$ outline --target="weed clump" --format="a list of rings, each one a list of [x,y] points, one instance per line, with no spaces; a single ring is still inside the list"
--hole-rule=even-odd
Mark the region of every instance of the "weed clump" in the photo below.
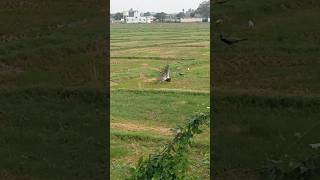
[[[190,119],[188,123],[184,127],[178,126],[174,129],[175,135],[173,139],[166,144],[164,148],[160,153],[156,154],[150,154],[146,160],[142,156],[139,160],[137,166],[131,169],[132,173],[132,176],[128,178],[129,180],[152,179],[164,179],[168,180],[175,179],[186,179],[186,172],[188,164],[187,154],[188,148],[194,135],[202,133],[201,125],[208,125],[210,120],[210,113],[199,113]]]

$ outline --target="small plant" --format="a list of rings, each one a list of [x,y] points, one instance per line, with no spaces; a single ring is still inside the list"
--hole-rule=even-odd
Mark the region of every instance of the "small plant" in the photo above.
[[[210,113],[200,113],[195,116],[191,118],[185,127],[178,126],[174,129],[175,137],[171,141],[166,144],[164,148],[160,153],[156,154],[150,154],[146,160],[142,157],[139,159],[137,167],[132,169],[132,175],[128,180],[146,180],[157,179],[162,180],[185,179],[188,162],[187,156],[188,148],[194,135],[199,134],[203,131],[199,128],[204,124],[208,125],[210,120]]]

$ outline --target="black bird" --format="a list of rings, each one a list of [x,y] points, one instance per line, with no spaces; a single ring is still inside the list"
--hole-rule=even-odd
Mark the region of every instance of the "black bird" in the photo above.
[[[229,0],[214,0],[213,3],[214,4],[223,4],[227,2]]]
[[[166,65],[161,73],[161,77],[160,78],[161,82],[165,81],[170,82],[171,80],[170,76],[169,75],[169,65]]]
[[[222,34],[220,34],[220,40],[225,43],[229,45],[230,45],[243,41],[248,40],[247,38],[239,39],[241,38],[230,37],[226,37]]]

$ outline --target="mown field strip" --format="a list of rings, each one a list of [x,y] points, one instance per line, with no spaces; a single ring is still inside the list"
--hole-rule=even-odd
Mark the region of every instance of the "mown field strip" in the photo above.
[[[210,33],[205,31],[201,32],[202,31],[195,32],[181,31],[163,32],[143,32],[145,31],[137,32],[139,31],[132,33],[126,33],[112,34],[111,37],[128,37],[145,36],[150,36],[148,37],[156,36],[167,35],[171,35],[171,34],[175,35],[179,34],[179,36],[191,35],[192,34],[196,36],[202,36],[207,35]]]
[[[153,41],[160,40],[173,41],[190,40],[204,41],[208,42],[209,41],[209,37],[207,35],[206,38],[200,38],[197,36],[195,37],[185,38],[185,36],[164,36],[166,37],[156,36],[158,37],[147,38],[149,37],[139,38],[111,38],[110,40],[112,44],[114,43],[118,43],[132,41]]]
[[[209,34],[198,36],[194,36],[191,34],[180,36],[182,35],[171,35],[167,34],[169,35],[157,36],[124,36],[110,37],[110,40],[132,40],[139,39],[148,41],[149,40],[156,40],[167,39],[171,40],[188,39],[186,40],[195,39],[201,39],[209,41],[210,39]],[[186,37],[190,37],[191,38],[186,38]]]
[[[129,172],[128,167],[136,164],[140,156],[156,152],[162,148],[160,147],[173,138],[173,133],[170,129],[183,124],[187,123],[194,114],[199,111],[207,111],[210,107],[210,91],[206,84],[209,84],[208,76],[204,77],[207,72],[202,70],[206,68],[203,65],[207,64],[209,69],[209,23],[187,24],[163,24],[141,25],[114,24],[111,33],[111,75],[112,79],[111,100],[111,142],[113,145],[111,151],[112,171],[111,176],[115,179],[119,179]],[[207,127],[204,127],[204,133],[196,136],[188,154],[192,168],[190,174],[194,175],[200,179],[208,179],[209,171],[209,165],[201,163],[205,154],[209,152],[209,131]],[[170,64],[170,74],[173,79],[172,83],[158,83],[157,78],[161,70],[165,64]]]
[[[121,88],[117,89],[111,89],[111,92],[119,91],[122,92],[126,92],[139,93],[144,93],[144,92],[157,94],[162,93],[177,93],[181,94],[181,93],[185,94],[196,95],[209,95],[210,93],[210,91],[206,90],[195,90],[177,89],[168,88],[154,89],[145,89],[141,90],[135,89],[130,89]]]
[[[209,47],[209,42],[207,41],[191,40],[193,39],[185,40],[180,40],[170,41],[164,39],[160,40],[148,41],[146,42],[142,40],[137,41],[135,40],[131,40],[128,42],[116,43],[111,45],[111,48],[118,47],[126,48],[133,47],[139,47],[141,43],[142,44],[145,44],[142,46],[146,47],[150,46],[150,47],[161,45],[163,44],[168,45],[170,45],[166,47],[170,47],[189,46],[187,45],[191,46],[192,44],[201,45],[204,47]]]
[[[209,44],[208,40],[203,40],[195,39],[189,38],[191,39],[168,39],[162,38],[164,39],[151,39],[147,41],[143,39],[134,39],[128,40],[124,42],[114,43],[111,44],[111,47],[119,46],[123,46],[124,47],[130,45],[135,45],[143,43],[145,45],[151,45],[155,43],[170,43],[171,40],[171,43],[175,43],[174,42],[178,44],[182,43],[184,43],[180,45],[182,45],[186,43],[189,43],[189,41],[193,41],[190,43],[207,43]]]
[[[168,57],[159,57],[155,56],[151,57],[133,56],[129,57],[131,56],[112,56],[109,58],[114,59],[121,60],[128,59],[143,60],[178,60],[176,61],[181,60],[185,61],[188,60],[192,60],[192,61],[196,59],[190,58],[184,58]]]
[[[230,97],[231,100],[235,97],[241,97],[245,98],[251,97],[254,99],[276,99],[281,100],[282,98],[282,101],[291,100],[297,102],[308,102],[312,104],[318,104],[320,107],[320,95],[318,94],[307,94],[309,95],[303,94],[291,94],[279,92],[272,92],[266,91],[263,89],[253,89],[247,90],[249,89],[235,88],[233,89],[217,88],[216,87],[212,89],[213,94],[218,94],[219,96],[217,97]]]
[[[191,40],[187,40],[189,41],[172,42],[162,43],[158,43],[146,45],[134,46],[130,47],[118,48],[111,49],[113,52],[118,51],[128,50],[137,49],[145,48],[158,47],[168,47],[167,45],[183,44],[184,43],[195,43],[199,41]],[[112,48],[112,45],[111,46]]]

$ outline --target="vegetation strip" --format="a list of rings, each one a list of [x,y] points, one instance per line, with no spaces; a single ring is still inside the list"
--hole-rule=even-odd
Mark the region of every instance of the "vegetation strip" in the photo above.
[[[141,132],[127,132],[115,130],[111,130],[111,135],[116,137],[124,141],[132,140],[141,141],[146,141],[144,142],[152,141],[159,142],[164,141],[170,138],[167,136],[162,136],[146,134]]]
[[[126,132],[118,130],[111,130],[111,133],[110,131],[111,136],[114,136],[122,140],[123,141],[128,141],[128,142],[132,140],[139,141],[150,142],[148,141],[157,142],[164,142],[172,139],[171,136],[165,136],[155,135],[145,134],[141,132]],[[192,141],[192,144],[190,144],[191,149],[192,148],[210,148],[210,144],[206,143],[199,142],[195,141]]]
[[[182,58],[166,57],[140,57],[134,56],[130,57],[126,56],[111,56],[111,59],[141,59],[146,60],[144,59],[149,60],[196,60],[192,58]]]

